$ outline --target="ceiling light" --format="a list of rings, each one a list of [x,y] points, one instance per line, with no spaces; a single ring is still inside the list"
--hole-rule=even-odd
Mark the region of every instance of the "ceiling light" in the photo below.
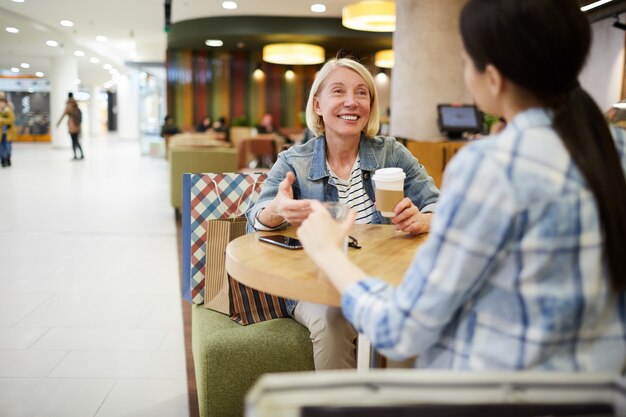
[[[582,7],[579,9],[584,12],[585,12],[594,8],[598,7],[607,3],[611,2],[613,0],[600,0]]]
[[[219,47],[223,46],[223,41],[221,40],[207,39],[205,42],[206,45],[212,47]]]
[[[317,45],[298,43],[289,44],[285,43],[281,44],[270,44],[263,47],[263,60],[270,63],[292,65],[310,65],[323,63],[325,60],[325,49]]]
[[[15,67],[13,67],[9,70],[12,72],[17,73],[20,71],[19,68]]]
[[[42,77],[46,74],[42,73],[44,72],[38,71],[34,74],[38,77]]]
[[[391,48],[386,50],[382,50],[375,53],[375,66],[383,68],[393,68],[394,64],[394,52]]]
[[[237,7],[237,3],[234,1],[226,1],[222,2],[222,7],[225,9],[236,9]]]
[[[97,57],[93,57],[89,59],[90,62],[94,64],[96,64],[100,62],[100,59]]]
[[[292,69],[288,69],[285,73],[284,75],[286,80],[291,81],[295,78],[295,74],[293,70]]]
[[[316,3],[318,4],[313,4],[310,9],[312,12],[321,13],[325,12],[326,11],[326,7],[324,4]]]
[[[6,32],[12,33],[14,34],[19,32],[19,29],[14,27],[7,27],[5,28]]]
[[[86,54],[84,52],[80,50],[76,50],[75,52],[74,50],[74,55],[78,57],[82,57]]]
[[[46,43],[48,46],[53,47],[57,47],[59,45],[57,41],[51,40],[47,40]]]
[[[22,3],[25,1],[23,0],[12,0],[13,2],[18,3]]]
[[[62,26],[67,27],[73,27],[74,25],[74,23],[72,21],[68,20],[61,20],[60,23]]]
[[[345,27],[356,30],[376,32],[393,32],[395,29],[396,16],[395,15],[395,2],[391,1],[385,1],[373,0],[371,1],[364,1],[345,6],[342,8],[342,23]]]
[[[108,64],[104,64],[103,67],[103,69],[108,70],[110,70],[112,67],[112,65],[107,63]]]
[[[101,42],[105,42],[107,41],[107,37],[103,35],[100,35],[96,36],[96,41]]]
[[[258,81],[259,81],[263,79],[265,75],[261,68],[259,67],[258,67],[254,70],[253,74],[253,78]]]
[[[30,64],[26,63],[22,63],[21,62],[20,67],[26,69],[30,68]]]
[[[77,78],[76,80],[75,78],[75,83],[76,85],[80,85],[81,84],[81,80]]]

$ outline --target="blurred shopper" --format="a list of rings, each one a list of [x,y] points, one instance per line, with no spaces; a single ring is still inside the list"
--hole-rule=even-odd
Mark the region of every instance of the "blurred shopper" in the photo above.
[[[229,131],[229,127],[225,117],[221,115],[213,124],[213,130],[216,132],[221,133],[225,133],[224,137],[225,141],[230,142]]]
[[[161,136],[165,138],[165,135],[172,135],[176,134],[181,133],[181,131],[178,126],[174,123],[174,119],[171,115],[166,115],[164,119],[164,123],[161,128]]]
[[[355,214],[338,228],[320,204],[310,203],[311,213],[297,232],[308,254],[342,293],[343,313],[384,354],[398,359],[418,354],[417,367],[464,369],[532,369],[558,371],[599,371],[622,373],[626,362],[626,321],[625,317],[626,259],[623,253],[626,225],[625,131],[609,128],[599,108],[577,81],[589,50],[591,38],[589,22],[577,3],[566,0],[468,0],[461,13],[460,26],[464,49],[465,83],[482,110],[506,118],[507,126],[495,136],[463,147],[446,170],[442,194],[426,243],[420,248],[402,283],[396,288],[366,274],[348,260],[340,246]]]
[[[213,130],[211,117],[209,116],[205,116],[197,126],[196,128],[196,132],[202,132],[202,133],[211,131]]]
[[[0,153],[1,167],[11,167],[12,141],[16,138],[15,115],[5,95],[0,96],[0,126],[1,132]]]
[[[297,226],[310,214],[312,200],[343,202],[358,212],[357,223],[393,223],[397,229],[407,233],[418,234],[428,232],[431,218],[439,193],[432,179],[411,153],[392,137],[374,136],[379,128],[378,98],[373,77],[364,66],[353,60],[344,58],[329,60],[319,72],[312,86],[306,109],[306,122],[316,137],[303,145],[292,147],[279,155],[268,176],[259,199],[248,214],[250,227],[260,230],[275,230],[289,224]],[[354,368],[356,363],[355,348],[356,331],[344,318],[339,308],[307,302],[288,300],[287,306],[294,319],[306,326],[311,333],[316,370],[347,368]],[[381,216],[374,206],[375,199],[372,175],[376,169],[385,167],[401,167],[406,174],[404,193],[406,197],[394,207],[396,215],[390,219]]]
[[[79,137],[81,133],[82,113],[78,106],[77,102],[73,97],[73,93],[69,92],[64,112],[57,122],[56,126],[59,126],[65,116],[68,117],[67,127],[72,141],[72,147],[74,156],[72,160],[84,159],[84,155],[83,150],[79,142]],[[77,150],[80,151],[80,157],[78,157]]]

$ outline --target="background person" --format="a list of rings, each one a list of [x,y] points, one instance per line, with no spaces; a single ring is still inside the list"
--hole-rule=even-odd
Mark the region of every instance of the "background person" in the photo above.
[[[58,127],[65,116],[68,117],[67,127],[72,141],[72,147],[74,156],[72,160],[84,159],[84,154],[81,146],[79,142],[79,136],[81,132],[82,114],[81,110],[78,107],[78,103],[73,97],[73,93],[69,92],[64,112],[59,119],[56,125]],[[77,155],[77,150],[80,150],[80,159]]]
[[[11,166],[12,142],[16,138],[15,115],[5,95],[0,96],[0,132],[1,136],[0,141],[0,159],[2,168]]]
[[[599,108],[576,81],[589,49],[591,37],[589,22],[576,3],[568,0],[469,0],[463,8],[460,21],[465,63],[464,76],[466,85],[484,111],[504,117],[509,123],[497,136],[469,144],[457,154],[445,173],[443,191],[427,242],[419,250],[401,285],[394,289],[351,264],[339,246],[350,225],[350,218],[339,229],[321,206],[311,203],[313,211],[297,232],[307,252],[343,294],[343,313],[382,353],[400,358],[418,354],[418,367],[465,369],[524,369],[623,372],[626,356],[625,306],[626,268],[623,246],[626,229],[625,133],[620,129],[610,131]]]
[[[212,121],[210,116],[205,116],[197,126],[196,128],[196,132],[205,132],[212,131]]]
[[[281,153],[270,172],[257,202],[248,213],[249,224],[259,230],[274,230],[289,224],[298,225],[309,215],[311,200],[344,202],[357,212],[357,223],[393,223],[397,230],[418,235],[429,230],[431,214],[439,197],[439,191],[425,170],[407,149],[393,138],[374,136],[379,127],[377,94],[373,78],[367,69],[356,61],[346,58],[329,60],[319,72],[312,86],[306,108],[307,126],[317,135],[315,139]],[[339,308],[311,303],[288,300],[288,308],[294,319],[306,326],[311,333],[316,369],[354,368],[356,361],[354,347],[356,332],[345,320]],[[404,193],[406,197],[395,208],[396,215],[392,219],[383,218],[374,206],[375,199],[372,177],[375,170],[384,167],[401,167],[406,174]]]

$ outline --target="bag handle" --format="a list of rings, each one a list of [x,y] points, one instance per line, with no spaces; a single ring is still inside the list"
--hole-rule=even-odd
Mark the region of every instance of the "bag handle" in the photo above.
[[[250,207],[252,203],[252,198],[249,198],[248,205],[243,211],[239,210],[243,199],[246,192],[250,187],[247,187],[244,191],[239,197],[237,201],[237,206],[235,212],[225,212],[227,218],[234,218],[242,216]],[[252,197],[256,191],[258,185],[263,185],[263,181],[259,182],[259,177],[255,177],[253,184],[251,186],[252,190],[250,196]],[[216,181],[211,177],[211,181],[214,185],[217,197],[220,204],[224,203],[221,198],[221,194],[218,186]]]

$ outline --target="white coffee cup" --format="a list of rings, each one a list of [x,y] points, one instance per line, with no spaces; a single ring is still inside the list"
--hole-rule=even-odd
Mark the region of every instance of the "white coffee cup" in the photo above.
[[[373,177],[375,189],[376,207],[384,217],[395,217],[394,207],[404,198],[404,180],[406,175],[401,168],[383,168],[375,171]]]

